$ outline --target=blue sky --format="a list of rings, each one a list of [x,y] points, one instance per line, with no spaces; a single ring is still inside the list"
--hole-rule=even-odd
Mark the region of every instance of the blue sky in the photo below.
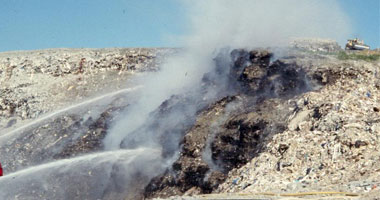
[[[178,0],[61,0],[0,0],[0,51],[23,50],[66,47],[74,48],[129,47],[158,47],[173,46],[172,36],[184,34],[187,29],[183,13],[187,11]],[[353,25],[353,37],[359,37],[364,40],[373,48],[380,47],[380,0],[340,0],[342,7],[350,17]]]
[[[365,40],[365,42],[371,46],[371,48],[380,48],[380,0],[339,0],[340,3],[346,14],[350,17],[353,27],[353,33],[352,37],[358,37]]]

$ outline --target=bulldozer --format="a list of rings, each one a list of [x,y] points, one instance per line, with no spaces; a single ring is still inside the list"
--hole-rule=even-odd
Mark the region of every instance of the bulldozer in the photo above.
[[[364,44],[364,41],[360,40],[357,38],[353,39],[350,39],[347,41],[345,49],[348,50],[368,50],[371,48],[368,45]]]

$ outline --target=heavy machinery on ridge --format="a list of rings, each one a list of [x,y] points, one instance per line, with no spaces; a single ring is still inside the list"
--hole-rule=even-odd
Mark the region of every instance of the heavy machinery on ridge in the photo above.
[[[363,43],[365,42],[362,40],[360,40],[357,38],[353,39],[348,39],[348,41],[347,41],[345,49],[348,50],[368,50],[371,48],[367,45]]]

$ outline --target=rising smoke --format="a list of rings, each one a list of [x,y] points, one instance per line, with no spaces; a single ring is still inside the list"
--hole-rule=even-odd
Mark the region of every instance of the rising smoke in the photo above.
[[[160,104],[174,95],[184,95],[191,100],[181,105],[189,108],[182,110],[172,110],[164,116],[170,120],[165,122],[169,127],[170,121],[176,126],[179,121],[174,119],[180,119],[185,120],[182,115],[193,115],[197,111],[190,111],[198,106],[194,104],[207,104],[207,100],[217,98],[226,87],[226,82],[223,83],[225,72],[214,76],[219,82],[211,87],[202,87],[202,79],[206,73],[214,73],[215,63],[213,59],[222,49],[247,48],[282,46],[288,45],[291,40],[298,37],[318,37],[334,39],[341,42],[350,32],[348,20],[337,1],[297,0],[273,0],[269,1],[253,0],[238,0],[234,1],[210,0],[208,1],[183,1],[188,12],[186,16],[189,22],[189,34],[178,38],[178,42],[185,47],[180,53],[170,57],[157,73],[153,73],[145,76],[135,81],[144,86],[137,104],[132,105],[125,114],[125,117],[115,124],[111,131],[104,141],[107,149],[120,149],[123,140],[128,140],[129,136],[135,138],[139,136],[143,146],[148,145],[157,147],[162,145],[156,145],[156,141],[151,141],[159,132],[171,132],[164,127],[163,131],[152,125],[152,130],[146,129],[153,119],[148,120]],[[223,63],[218,63],[218,68],[229,67],[229,58],[226,58]],[[144,134],[137,130],[144,126]],[[134,148],[139,145],[134,139]]]
[[[179,143],[186,130],[194,123],[196,112],[212,101],[223,96],[235,93],[228,85],[227,75],[231,61],[229,56],[223,59],[215,59],[221,62],[216,63],[214,58],[218,55],[228,55],[231,50],[237,48],[279,47],[288,45],[294,38],[303,37],[314,37],[334,39],[342,43],[350,31],[348,20],[337,1],[297,0],[273,0],[269,1],[255,0],[238,0],[234,1],[222,0],[211,0],[207,1],[183,1],[188,12],[186,16],[189,23],[189,34],[177,38],[178,43],[184,47],[181,52],[169,58],[157,73],[152,73],[135,81],[145,86],[140,95],[140,100],[129,108],[122,119],[116,123],[104,141],[106,148],[110,150],[122,148],[131,149],[142,147],[147,148],[156,148],[162,150],[156,156],[163,156],[167,159],[173,160],[180,147]],[[204,78],[210,77],[215,82],[210,87],[204,84]],[[218,64],[218,70],[214,69]]]

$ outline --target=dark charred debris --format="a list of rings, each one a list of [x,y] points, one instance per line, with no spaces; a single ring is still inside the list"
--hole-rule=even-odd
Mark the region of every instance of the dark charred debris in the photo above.
[[[181,137],[177,139],[181,148],[178,158],[165,173],[153,179],[145,188],[145,198],[164,197],[176,195],[210,193],[218,187],[225,179],[230,170],[243,166],[264,149],[267,141],[275,134],[283,132],[287,129],[286,119],[294,112],[289,109],[287,100],[313,89],[315,85],[323,85],[328,83],[323,76],[328,76],[322,72],[314,71],[308,73],[304,67],[292,62],[281,60],[271,61],[273,54],[265,50],[258,50],[248,51],[240,49],[231,52],[223,51],[215,58],[215,70],[203,76],[203,88],[213,87],[219,90],[218,100],[202,107],[196,113],[190,124],[183,126]]]

